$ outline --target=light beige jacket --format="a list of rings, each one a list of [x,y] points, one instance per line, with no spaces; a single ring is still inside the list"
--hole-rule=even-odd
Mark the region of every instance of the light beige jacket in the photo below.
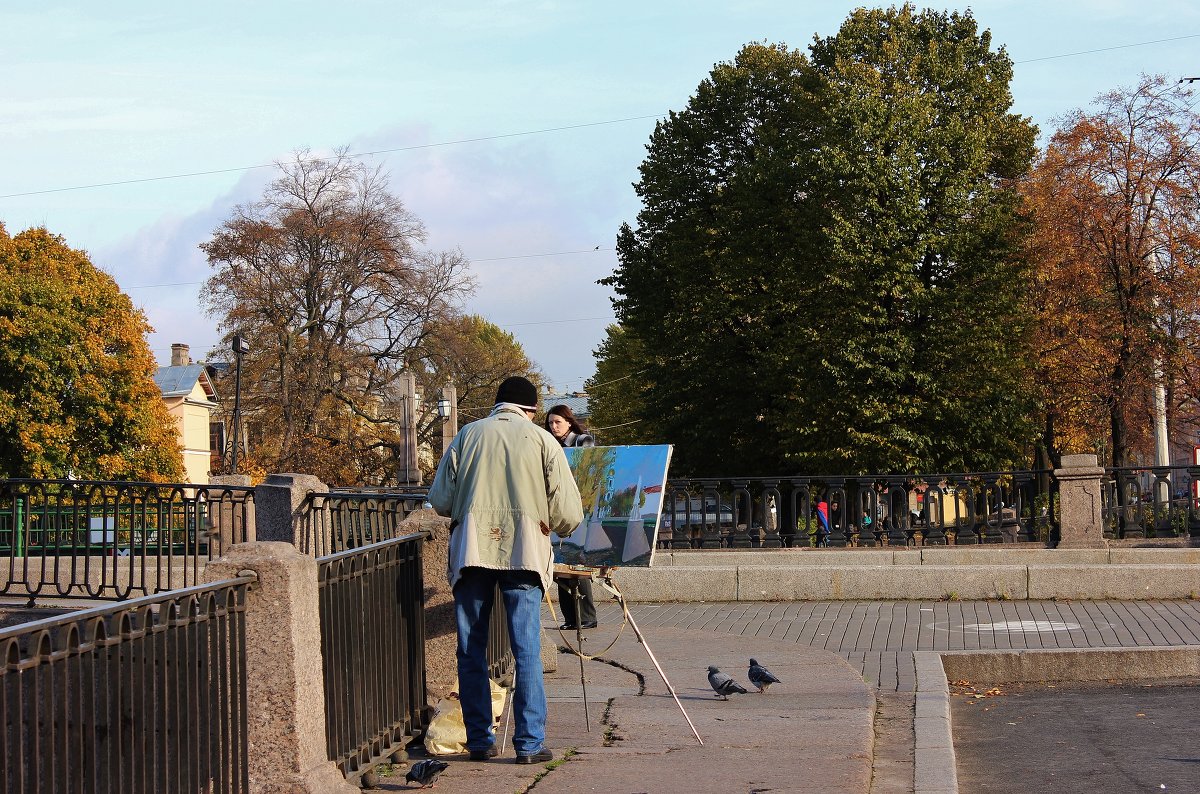
[[[440,463],[427,498],[436,512],[452,519],[449,553],[449,582],[453,589],[464,567],[527,570],[538,573],[546,590],[552,579],[553,557],[551,543],[541,527],[565,536],[574,531],[584,519],[581,498],[561,445],[545,430],[529,421],[522,410],[510,404],[499,404],[486,419],[468,424],[456,435]]]

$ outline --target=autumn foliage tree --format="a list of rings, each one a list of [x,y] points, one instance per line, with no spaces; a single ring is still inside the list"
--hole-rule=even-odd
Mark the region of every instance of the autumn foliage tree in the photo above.
[[[1045,411],[1043,443],[1052,454],[1096,450],[1116,465],[1131,465],[1135,453],[1149,451],[1156,388],[1165,395],[1168,424],[1178,430],[1195,421],[1200,384],[1200,123],[1189,90],[1163,77],[1143,77],[1137,86],[1100,95],[1092,110],[1069,113],[1061,122],[1025,188],[1027,204],[1036,222],[1028,253],[1037,266],[1038,333],[1036,338]]]
[[[541,375],[514,335],[477,315],[453,315],[435,323],[421,349],[421,371],[418,377],[418,386],[431,402],[440,396],[441,387],[448,382],[454,383],[458,404],[460,426],[490,413],[499,384],[510,375],[521,375],[529,378],[536,384],[541,382]],[[434,414],[427,412],[419,423],[421,441],[435,448],[440,456],[441,421]]]
[[[156,364],[145,337],[150,328],[146,320],[108,274],[93,265],[84,252],[72,249],[62,239],[43,228],[31,229],[10,237],[0,223],[0,477],[63,478],[178,482],[183,476],[181,448],[174,423],[153,380]]]
[[[434,328],[456,314],[458,302],[473,288],[461,253],[423,250],[423,225],[388,188],[385,175],[341,153],[320,160],[302,152],[279,166],[281,173],[258,201],[238,207],[202,248],[215,272],[208,281],[205,301],[227,338],[238,332],[249,340],[251,352],[243,358],[243,409],[250,427],[253,460],[267,470],[312,473],[332,484],[353,485],[394,482],[405,460],[398,378],[406,368],[418,369],[422,348]]]

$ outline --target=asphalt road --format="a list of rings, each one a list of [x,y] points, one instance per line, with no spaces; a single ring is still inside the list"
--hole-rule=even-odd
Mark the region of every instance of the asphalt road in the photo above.
[[[951,703],[960,792],[964,794],[1024,794],[1028,792],[1108,794],[1128,794],[1132,792],[1200,792],[1200,678],[1152,683],[1064,684],[1033,684],[1005,685],[991,690],[986,684],[952,687]]]

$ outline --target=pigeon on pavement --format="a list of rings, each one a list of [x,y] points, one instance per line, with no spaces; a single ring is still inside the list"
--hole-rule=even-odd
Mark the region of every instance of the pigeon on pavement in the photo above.
[[[433,787],[440,774],[450,765],[446,762],[435,758],[428,758],[417,763],[406,773],[406,782],[419,784],[420,788]]]
[[[751,658],[749,663],[748,678],[751,684],[758,688],[759,693],[765,692],[772,683],[781,683],[778,678],[766,668],[760,665],[755,658]]]
[[[729,676],[723,673],[715,666],[708,666],[708,678],[710,685],[721,699],[728,700],[728,695],[736,693],[744,694],[748,691],[737,683]]]

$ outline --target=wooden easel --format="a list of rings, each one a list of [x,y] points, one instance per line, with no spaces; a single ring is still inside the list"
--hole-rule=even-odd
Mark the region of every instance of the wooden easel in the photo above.
[[[704,744],[702,739],[683,706],[677,694],[657,660],[631,613],[623,596],[612,579],[615,568],[608,567],[596,568],[584,568],[556,564],[554,574],[556,579],[592,579],[611,594],[621,608],[624,620],[633,630],[638,641],[643,647],[684,717],[700,745]],[[621,634],[620,629],[610,644],[598,654],[588,655],[582,652],[583,637],[579,615],[580,602],[578,588],[574,588],[576,607],[576,631],[577,645],[574,649],[568,644],[567,648],[579,658],[581,684],[584,704],[585,722],[590,733],[589,708],[586,689],[585,660],[596,658],[614,645]]]

